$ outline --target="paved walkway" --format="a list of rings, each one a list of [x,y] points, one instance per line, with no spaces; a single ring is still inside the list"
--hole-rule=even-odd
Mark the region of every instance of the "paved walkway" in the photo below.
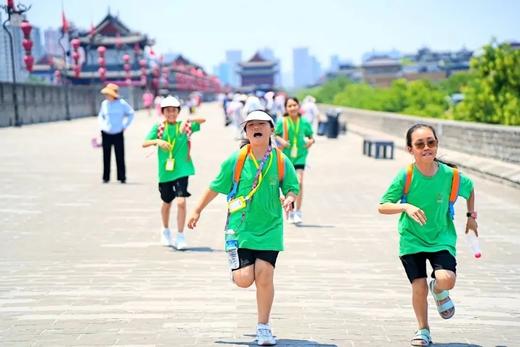
[[[95,118],[14,128],[0,129],[0,346],[252,346],[256,319],[255,290],[235,288],[230,282],[223,250],[224,198],[213,201],[202,216],[198,230],[187,234],[191,250],[179,252],[158,245],[160,222],[154,149],[141,149],[142,140],[154,120],[139,112],[135,122],[126,135],[128,184],[101,184],[101,150],[90,148],[90,138],[98,131]],[[279,258],[275,279],[277,291],[272,316],[272,324],[280,346],[407,346],[415,328],[409,285],[397,255],[397,216],[382,216],[377,213],[378,200],[396,172],[410,160],[409,154],[397,150],[396,160],[377,161],[361,155],[361,138],[352,133],[335,140],[320,138],[311,153],[306,178],[304,209],[305,224],[301,227],[286,226],[286,250]],[[483,258],[474,260],[464,242],[458,244],[458,283],[452,294],[458,310],[453,320],[444,321],[431,309],[432,336],[437,346],[519,346],[520,336],[520,236],[519,232],[520,190],[475,177]],[[219,164],[236,146],[230,129],[223,127],[221,112],[216,104],[208,104],[199,111],[209,119],[201,132],[193,136],[193,154],[198,173],[190,181],[191,198],[188,203],[189,210],[218,170]],[[456,226],[463,232],[465,203],[458,203]]]

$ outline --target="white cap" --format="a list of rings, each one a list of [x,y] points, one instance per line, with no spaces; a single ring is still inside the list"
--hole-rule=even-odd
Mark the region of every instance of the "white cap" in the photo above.
[[[259,121],[269,121],[274,128],[274,122],[272,118],[269,114],[264,111],[260,110],[256,110],[249,113],[246,118],[241,124],[241,126],[245,126],[247,122],[256,120]]]
[[[181,107],[179,100],[174,97],[170,95],[161,100],[160,108],[168,107]]]

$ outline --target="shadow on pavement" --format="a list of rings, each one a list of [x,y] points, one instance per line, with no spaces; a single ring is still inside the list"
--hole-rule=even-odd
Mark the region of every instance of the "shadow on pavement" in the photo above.
[[[334,344],[322,344],[318,342],[314,341],[307,340],[293,339],[278,339],[276,346],[279,347],[287,347],[291,346],[304,347],[339,347]],[[255,340],[248,342],[228,341],[224,341],[220,340],[215,342],[215,344],[226,344],[230,345],[251,346],[258,346]],[[250,334],[245,336],[251,336]]]
[[[336,228],[336,226],[332,225],[326,225],[308,224],[296,224],[294,225],[298,228]]]
[[[185,249],[179,250],[178,251],[175,247],[171,247],[174,251],[185,252],[187,253],[192,252],[204,252],[208,253],[217,252],[224,252],[221,250],[217,250],[213,249],[210,247],[189,247]]]
[[[483,346],[475,344],[461,343],[453,342],[455,343],[433,343],[429,346],[442,347],[483,347]],[[499,347],[501,346],[497,346],[495,347]]]

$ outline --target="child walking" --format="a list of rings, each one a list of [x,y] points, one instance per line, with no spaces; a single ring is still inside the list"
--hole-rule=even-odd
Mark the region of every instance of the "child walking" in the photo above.
[[[275,132],[277,142],[281,147],[283,151],[290,159],[297,173],[300,185],[300,192],[296,200],[296,211],[288,213],[288,223],[300,224],[303,222],[301,209],[303,200],[303,182],[305,166],[309,148],[315,143],[312,127],[308,120],[301,116],[300,111],[300,105],[297,97],[288,97],[285,101],[285,113],[281,119],[277,122]]]
[[[399,256],[412,287],[412,302],[418,325],[418,329],[411,340],[411,346],[427,346],[432,342],[428,320],[428,311],[427,296],[429,290],[435,301],[437,310],[442,318],[449,319],[455,314],[455,306],[447,291],[454,287],[456,279],[456,243],[457,237],[453,219],[453,205],[458,195],[467,200],[467,220],[465,233],[472,229],[478,236],[473,183],[469,178],[459,172],[457,168],[451,167],[437,159],[438,139],[433,127],[423,124],[416,124],[407,131],[406,137],[407,149],[414,158],[415,162],[399,172],[380,201],[379,212],[383,214],[401,214],[398,225],[400,240]],[[432,278],[428,286],[426,264],[427,259],[433,268]]]
[[[206,121],[202,118],[190,118],[184,122],[177,121],[181,108],[180,101],[169,95],[161,101],[161,112],[164,117],[164,121],[154,125],[146,137],[142,147],[157,146],[159,191],[162,201],[161,213],[163,228],[161,232],[161,244],[174,247],[178,250],[186,249],[187,243],[184,234],[184,227],[186,219],[186,198],[191,195],[188,191],[188,177],[195,174],[194,166],[190,154],[190,137],[192,133],[200,130],[200,124]],[[173,236],[169,226],[171,203],[177,197],[177,233],[175,241],[171,240]]]
[[[283,223],[282,208],[287,212],[291,210],[299,189],[296,173],[290,162],[282,152],[272,147],[271,140],[274,124],[270,115],[263,111],[252,111],[242,124],[249,143],[233,154],[222,164],[220,172],[202,197],[188,221],[188,228],[195,228],[204,208],[220,193],[228,195],[228,213],[226,225],[226,251],[228,251],[229,240],[237,244],[235,265],[231,266],[233,283],[245,289],[255,283],[257,291],[258,322],[257,327],[257,345],[272,345],[276,344],[269,322],[270,313],[274,297],[274,270],[278,253],[284,249],[283,240]],[[280,189],[285,197],[280,197]]]

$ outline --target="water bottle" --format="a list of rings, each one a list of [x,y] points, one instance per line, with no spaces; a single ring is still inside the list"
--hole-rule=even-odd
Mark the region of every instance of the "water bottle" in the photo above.
[[[474,256],[476,258],[480,258],[481,256],[481,252],[478,238],[474,230],[469,230],[466,236],[467,241],[471,248]]]
[[[239,264],[238,249],[238,242],[234,230],[228,229],[225,233],[225,250],[227,254],[229,267],[232,270],[239,268],[240,262]]]

